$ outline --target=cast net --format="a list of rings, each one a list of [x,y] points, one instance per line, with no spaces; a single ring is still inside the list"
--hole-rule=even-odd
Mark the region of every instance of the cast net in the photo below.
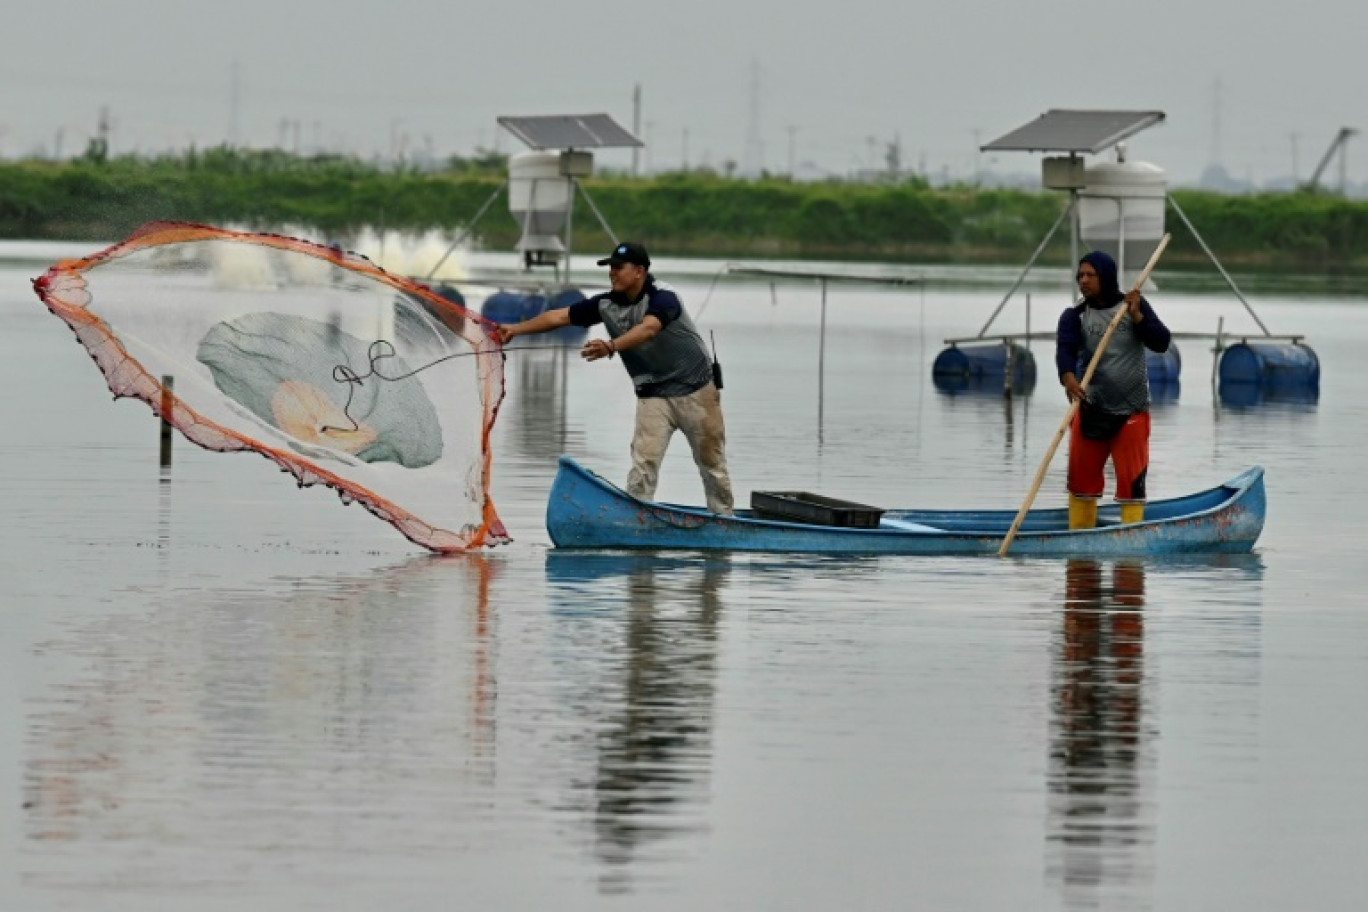
[[[419,545],[444,553],[508,541],[489,496],[491,430],[504,393],[503,354],[491,324],[419,283],[386,272],[358,254],[279,235],[239,232],[192,224],[163,222],[146,225],[123,242],[83,259],[58,262],[33,284],[48,309],[67,322],[102,371],[114,396],[140,398],[193,442],[214,451],[252,450],[267,457],[305,486],[322,483],[336,490],[346,504],[356,500]]]

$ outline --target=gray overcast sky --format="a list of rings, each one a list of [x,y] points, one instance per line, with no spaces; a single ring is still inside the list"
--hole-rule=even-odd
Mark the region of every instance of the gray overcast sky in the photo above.
[[[383,0],[370,4],[291,0],[15,0],[0,15],[8,39],[0,64],[0,155],[10,157],[55,147],[67,156],[83,149],[107,105],[114,152],[214,145],[232,139],[249,146],[323,147],[365,155],[430,148],[438,157],[488,147],[517,152],[523,146],[495,125],[499,115],[608,112],[630,129],[633,85],[642,86],[642,164],[656,170],[692,164],[751,161],[759,138],[766,168],[786,172],[790,159],[839,174],[881,163],[887,143],[900,139],[905,167],[968,177],[977,162],[976,147],[1053,108],[1163,109],[1168,121],[1133,138],[1130,156],[1166,167],[1174,184],[1194,181],[1215,155],[1236,178],[1307,177],[1341,126],[1368,127],[1364,53],[1368,48],[1368,1],[1302,0],[1269,10],[1238,0],[1154,0],[1136,3],[978,0],[849,0],[821,5],[759,0],[585,0],[572,4]],[[1346,149],[1349,181],[1368,181],[1367,132]],[[1037,155],[1010,152],[983,163],[996,169],[1038,173]],[[600,153],[601,164],[626,165],[629,153]],[[1338,158],[1323,179],[1338,180]]]

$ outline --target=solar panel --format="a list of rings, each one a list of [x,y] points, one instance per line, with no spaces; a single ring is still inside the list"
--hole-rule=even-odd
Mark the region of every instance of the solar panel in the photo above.
[[[981,147],[981,151],[1037,151],[1042,152],[1099,153],[1141,130],[1165,120],[1163,111],[1124,111],[1051,109],[1033,121]]]
[[[605,113],[580,115],[513,117],[500,116],[496,121],[532,149],[580,149],[622,147],[642,147],[643,143]]]

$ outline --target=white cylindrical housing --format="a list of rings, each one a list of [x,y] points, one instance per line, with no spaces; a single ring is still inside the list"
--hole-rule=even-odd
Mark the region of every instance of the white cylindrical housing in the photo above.
[[[559,152],[529,151],[513,155],[509,161],[509,211],[524,229],[516,250],[539,262],[556,261],[565,253],[565,246],[559,234],[565,227],[572,198],[573,184],[561,173]]]
[[[1090,164],[1086,169],[1086,186],[1078,191],[1079,237],[1088,249],[1101,249],[1111,254],[1117,261],[1123,290],[1129,287],[1127,276],[1136,274],[1142,269],[1165,232],[1167,177],[1165,170],[1149,163],[1119,161]]]

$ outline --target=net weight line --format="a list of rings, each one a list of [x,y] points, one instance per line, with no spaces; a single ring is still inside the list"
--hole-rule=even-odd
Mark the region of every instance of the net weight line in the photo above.
[[[542,350],[565,350],[566,346],[554,345],[532,346],[520,346],[513,349],[501,348],[495,351],[458,352],[439,358],[403,374],[389,376],[379,371],[378,362],[398,355],[392,343],[383,339],[377,339],[369,345],[367,351],[368,369],[365,374],[359,374],[347,364],[334,365],[332,376],[335,382],[347,385],[347,399],[342,411],[352,426],[348,428],[326,425],[320,428],[320,432],[357,432],[361,426],[350,413],[356,389],[372,378],[389,382],[400,382],[447,361],[458,358],[497,355],[504,357],[511,351],[516,352]]]

